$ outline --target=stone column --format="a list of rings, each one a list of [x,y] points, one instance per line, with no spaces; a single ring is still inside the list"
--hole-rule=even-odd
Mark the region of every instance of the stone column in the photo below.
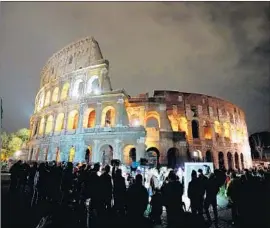
[[[92,156],[92,161],[93,163],[100,162],[101,159],[100,158],[99,144],[100,140],[93,140]]]
[[[83,123],[84,115],[85,105],[83,104],[81,104],[79,111],[79,116],[78,129],[78,133],[82,133],[83,131]]]
[[[60,147],[60,160],[63,161],[68,161],[68,157],[69,153],[68,145],[62,144]],[[63,143],[65,143],[64,141]]]
[[[116,127],[120,127],[123,126],[123,121],[125,117],[124,114],[124,99],[118,99],[117,103],[116,118]]]
[[[68,111],[66,110],[64,114],[64,122],[63,126],[64,124],[63,129],[65,131],[67,131],[68,117]]]
[[[52,130],[51,135],[53,135],[55,131],[56,120],[57,118],[57,113],[55,113],[54,112],[53,117]]]
[[[226,151],[225,154],[223,151],[224,155],[224,165],[227,170],[228,170],[228,159]]]
[[[101,128],[101,122],[102,108],[102,103],[98,102],[96,106],[96,120],[95,127],[99,128],[100,126]]]
[[[123,152],[121,150],[121,146],[122,140],[116,139],[115,138],[114,143],[115,145],[113,149],[114,149],[113,154],[113,159],[119,159],[122,163],[123,159],[122,156]]]
[[[86,148],[83,140],[81,140],[77,145],[76,143],[75,150],[76,148],[74,161],[77,162],[82,162],[86,159],[84,159],[84,155]]]
[[[166,105],[165,104],[161,104],[159,107],[160,113],[160,130],[163,131],[172,131],[171,125],[167,115],[166,109]]]
[[[145,158],[145,152],[146,148],[145,143],[145,137],[141,137],[137,140],[136,153],[136,160],[139,161],[140,161],[141,158]]]

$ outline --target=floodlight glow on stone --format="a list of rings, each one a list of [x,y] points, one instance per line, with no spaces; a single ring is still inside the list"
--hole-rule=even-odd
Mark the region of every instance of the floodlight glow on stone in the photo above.
[[[100,90],[98,89],[94,89],[94,94],[99,95],[100,94]]]
[[[137,119],[136,118],[133,122],[133,126],[139,126],[140,125],[140,121]]]

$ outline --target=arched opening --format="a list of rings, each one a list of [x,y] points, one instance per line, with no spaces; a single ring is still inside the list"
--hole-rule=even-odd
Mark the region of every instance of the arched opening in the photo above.
[[[88,119],[87,128],[91,128],[95,127],[96,115],[96,114],[95,110],[94,110],[90,111],[90,112],[88,116]]]
[[[207,121],[205,121],[204,124],[204,138],[207,139],[211,140],[212,138],[212,131],[210,123]]]
[[[45,98],[45,104],[43,105],[48,106],[50,104],[51,94],[51,93],[52,92],[48,91]]]
[[[111,162],[113,158],[113,147],[111,145],[105,144],[107,145],[103,145],[100,150],[100,154],[102,155],[101,157],[101,161],[103,165],[111,165]]]
[[[56,119],[55,131],[58,132],[63,130],[64,126],[64,113],[59,113]]]
[[[131,165],[132,162],[136,161],[136,147],[135,149],[134,145],[128,145],[124,147],[124,152],[123,150],[124,154],[123,153],[124,157],[124,163],[127,165]]]
[[[146,128],[152,128],[159,129],[160,127],[160,117],[158,112],[154,111],[149,111],[146,116],[145,120],[145,124]]]
[[[68,118],[68,130],[72,130],[77,129],[78,125],[78,111],[76,110],[74,110],[70,112]]]
[[[219,169],[225,169],[224,162],[224,156],[223,152],[219,152],[218,155]]]
[[[187,136],[188,134],[188,122],[186,118],[184,117],[180,117],[179,122],[179,131],[181,132],[185,132]]]
[[[48,148],[44,148],[43,153],[44,151],[44,161],[48,161]]]
[[[234,155],[235,159],[235,167],[238,171],[240,167],[239,166],[239,157],[237,152],[236,151]]]
[[[90,163],[92,155],[92,151],[91,146],[88,146],[85,152],[85,161],[88,165]]]
[[[87,93],[95,93],[99,92],[100,89],[99,80],[98,76],[93,76],[88,80],[87,85]]]
[[[69,151],[69,156],[68,160],[69,162],[73,162],[75,157],[75,151],[76,153],[75,148],[76,147],[72,146]]]
[[[245,169],[244,161],[244,157],[242,153],[241,152],[240,157],[242,169]]]
[[[224,136],[226,139],[230,139],[230,127],[229,123],[223,123],[224,132]]]
[[[102,127],[114,127],[115,125],[115,116],[116,118],[115,112],[115,108],[111,106],[108,106],[104,108],[102,112]]]
[[[152,147],[148,148],[146,152],[146,156],[145,156],[148,161],[149,164],[152,165],[157,166],[155,165],[159,164],[160,153],[158,149],[155,147]]]
[[[178,149],[173,147],[174,148],[170,148],[167,152],[167,158],[168,164],[168,168],[175,168],[176,166],[177,160],[177,156],[179,153]]]
[[[209,151],[206,151],[205,158],[206,162],[212,162],[212,156],[211,151],[207,150]]]
[[[80,97],[83,93],[83,81],[80,79],[79,79],[75,81],[72,93],[73,98],[74,97]]]
[[[193,139],[199,139],[199,124],[197,120],[192,120],[192,133]]]
[[[229,151],[227,154],[228,168],[228,170],[232,170],[233,168],[233,162],[232,155]]]
[[[52,132],[53,128],[53,123],[54,119],[52,115],[50,115],[47,120],[45,132],[45,134],[48,134]]]
[[[60,96],[61,101],[66,100],[68,96],[69,88],[70,87],[69,83],[65,83],[63,86],[61,93],[61,98]]]
[[[54,103],[58,102],[59,91],[59,87],[55,87],[55,88],[52,95],[52,102]]]
[[[45,118],[43,117],[40,122],[39,131],[39,135],[43,135],[44,131],[45,123]]]
[[[33,160],[33,156],[34,150],[32,147],[30,154],[29,160],[32,161]]]
[[[36,122],[34,126],[33,132],[33,136],[35,136],[37,134],[38,128],[38,122]]]
[[[214,122],[215,137],[217,139],[219,139],[221,136],[221,127],[219,122],[217,121]]]
[[[193,152],[192,157],[194,161],[194,162],[198,162],[202,161],[202,154],[200,150],[196,150],[194,151]]]

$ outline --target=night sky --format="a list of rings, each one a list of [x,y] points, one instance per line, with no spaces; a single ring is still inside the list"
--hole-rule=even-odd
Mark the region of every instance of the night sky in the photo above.
[[[245,2],[190,3],[186,2],[164,3],[147,2],[129,3],[88,2],[82,3],[40,2],[1,2],[0,30],[0,95],[3,99],[4,118],[3,123],[4,130],[13,131],[23,127],[29,127],[29,117],[33,113],[35,96],[39,89],[40,77],[40,71],[50,56],[68,44],[86,36],[93,36],[99,43],[104,57],[110,61],[110,73],[113,89],[124,88],[131,95],[147,92],[151,92],[155,89],[173,90],[201,93],[219,97],[232,102],[244,109],[246,113],[249,133],[253,133],[257,131],[270,130],[270,87],[269,64],[270,60],[269,33],[269,2]]]

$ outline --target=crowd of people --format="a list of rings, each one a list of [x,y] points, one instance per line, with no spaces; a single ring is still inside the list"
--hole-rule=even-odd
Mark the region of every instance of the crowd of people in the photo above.
[[[229,206],[232,211],[232,223],[238,227],[254,224],[269,224],[267,210],[270,204],[270,180],[268,170],[247,170],[243,173],[235,172],[228,172],[217,170],[206,175],[202,169],[192,171],[189,186],[184,186],[183,173],[172,169],[160,168],[130,170],[123,166],[116,165],[82,164],[47,162],[39,164],[35,162],[30,163],[18,161],[10,169],[11,176],[10,193],[20,192],[31,196],[29,204],[33,207],[43,202],[50,203],[51,208],[39,223],[38,228],[62,226],[75,227],[89,227],[128,226],[151,227],[160,225],[163,212],[165,207],[167,218],[167,227],[208,227],[212,225],[212,220],[209,210],[211,205],[214,213],[214,226],[218,227],[217,195],[221,187],[225,185],[226,193],[229,199]],[[187,188],[187,195],[190,200],[190,208],[183,202],[184,187]],[[68,208],[73,212],[69,216]]]

